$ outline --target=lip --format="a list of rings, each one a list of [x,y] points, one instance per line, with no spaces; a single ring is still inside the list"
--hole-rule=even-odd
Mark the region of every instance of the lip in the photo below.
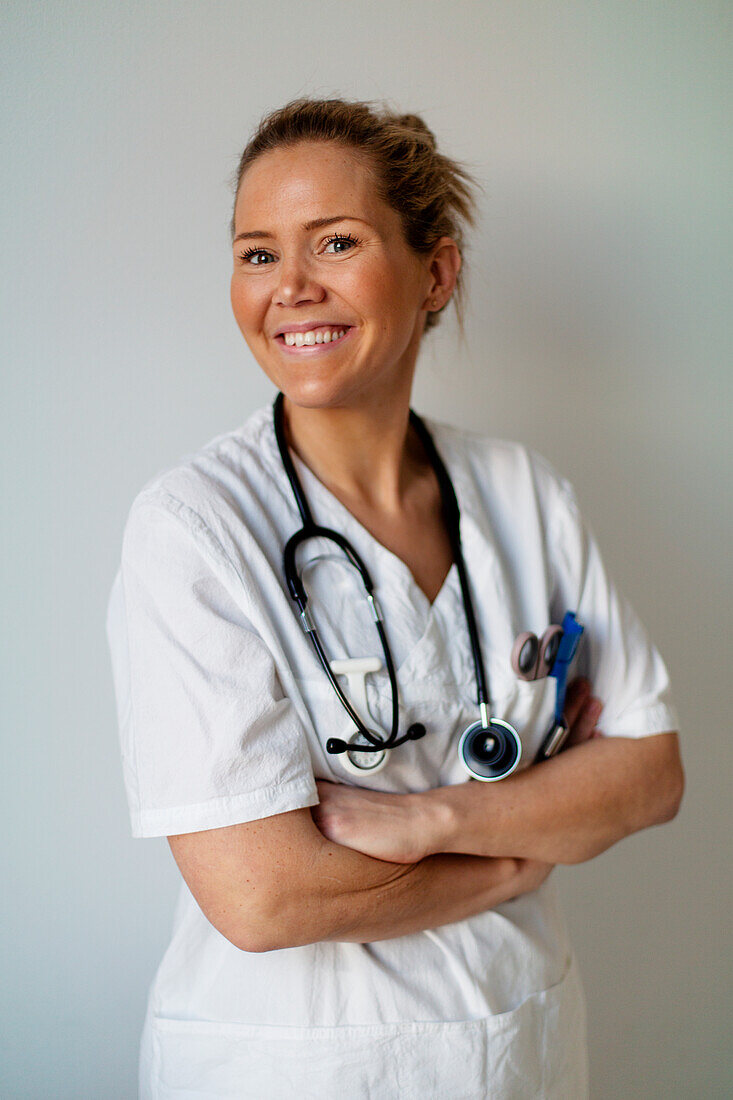
[[[343,329],[351,328],[352,326],[342,322],[324,321],[310,321],[297,324],[291,324],[282,326],[274,332],[273,337],[278,337],[287,333],[305,332],[320,328]]]

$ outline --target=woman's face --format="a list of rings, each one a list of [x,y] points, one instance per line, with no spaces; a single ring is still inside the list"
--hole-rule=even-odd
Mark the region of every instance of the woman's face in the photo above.
[[[234,268],[231,283],[231,299],[235,317],[248,346],[269,378],[296,405],[306,407],[342,407],[391,398],[399,392],[409,392],[432,281],[429,261],[413,252],[405,241],[399,215],[379,198],[368,164],[360,154],[336,143],[303,143],[262,154],[246,172],[240,185],[235,208]]]

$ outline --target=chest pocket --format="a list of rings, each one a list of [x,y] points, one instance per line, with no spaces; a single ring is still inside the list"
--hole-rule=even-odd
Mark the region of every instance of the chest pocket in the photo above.
[[[556,683],[554,679],[546,678],[534,681],[513,680],[505,685],[502,694],[494,701],[491,714],[511,724],[518,731],[522,744],[522,754],[519,768],[523,769],[531,765],[553,721],[556,695]]]

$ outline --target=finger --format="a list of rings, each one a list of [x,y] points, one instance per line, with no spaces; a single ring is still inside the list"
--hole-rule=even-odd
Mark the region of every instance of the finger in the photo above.
[[[572,727],[568,741],[568,746],[581,744],[594,736],[597,723],[603,708],[602,700],[590,695],[584,702]]]
[[[589,739],[594,735],[597,725],[603,710],[603,704],[602,700],[592,695],[586,702],[583,708],[579,719],[581,736],[585,739]]]
[[[590,697],[591,685],[585,677],[577,677],[570,682],[567,688],[564,707],[564,715],[570,729],[572,730],[586,701]]]

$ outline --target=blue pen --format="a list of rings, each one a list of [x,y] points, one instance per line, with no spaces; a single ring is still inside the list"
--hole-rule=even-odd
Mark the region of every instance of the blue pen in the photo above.
[[[574,612],[566,611],[562,624],[562,635],[553,664],[547,675],[556,678],[556,702],[553,722],[535,758],[535,762],[546,760],[560,751],[569,733],[569,729],[563,713],[566,693],[569,668],[577,650],[578,644],[584,628],[577,620]]]

